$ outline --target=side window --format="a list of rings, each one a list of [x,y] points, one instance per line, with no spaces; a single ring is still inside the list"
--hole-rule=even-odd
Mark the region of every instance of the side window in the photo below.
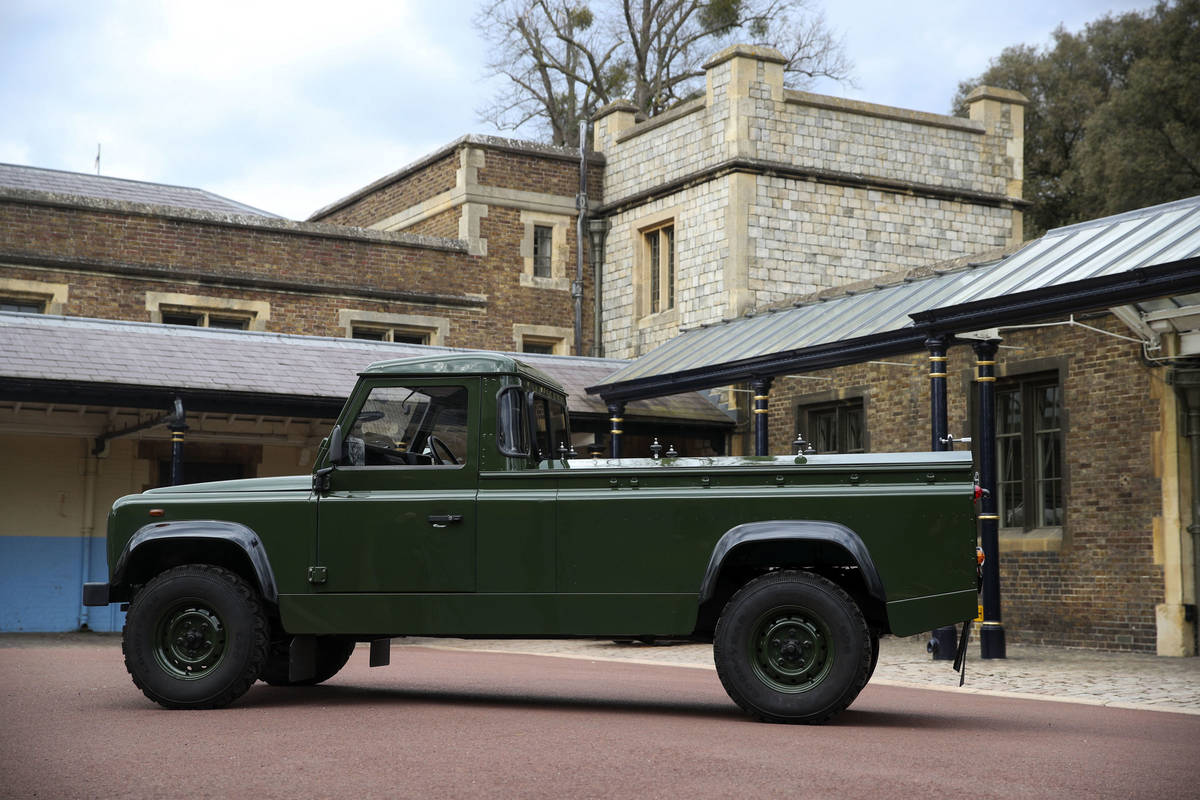
[[[565,406],[557,402],[550,402],[550,409],[552,420],[554,444],[554,457],[560,457],[559,448],[563,447],[569,452],[572,446],[567,413]]]
[[[517,387],[510,387],[501,391],[498,396],[497,421],[497,442],[500,452],[505,455],[516,456],[529,456],[528,429],[524,412],[524,391]]]
[[[537,460],[547,460],[553,458],[551,444],[550,415],[547,408],[547,399],[533,394],[531,402],[533,409],[535,456]]]
[[[463,464],[468,450],[468,390],[462,386],[387,386],[374,388],[360,410],[346,437],[347,461],[354,466],[454,466]]]

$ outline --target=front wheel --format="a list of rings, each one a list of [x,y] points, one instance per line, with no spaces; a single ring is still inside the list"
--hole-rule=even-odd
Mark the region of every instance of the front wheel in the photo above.
[[[843,589],[819,575],[797,571],[776,571],[752,580],[730,599],[717,623],[714,640],[714,656],[719,678],[730,697],[748,713],[765,722],[821,723],[847,708],[867,682],[872,655],[870,631],[857,604]]]
[[[132,600],[125,623],[122,643],[126,666],[136,686],[150,699],[167,708],[198,709],[224,707],[245,693],[258,677],[267,658],[268,622],[257,592],[241,577],[225,569],[210,565],[193,564],[171,568],[152,579]]]

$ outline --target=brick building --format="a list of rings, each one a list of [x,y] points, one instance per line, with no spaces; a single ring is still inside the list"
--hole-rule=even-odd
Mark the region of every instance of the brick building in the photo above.
[[[844,286],[867,293],[907,272],[958,267],[1020,244],[1024,97],[984,87],[971,94],[969,120],[785,90],[777,52],[739,45],[709,60],[706,94],[648,121],[620,102],[598,112],[587,180],[589,231],[603,248],[586,256],[576,318],[578,152],[491,137],[466,136],[316,212],[306,222],[289,221],[198,190],[0,165],[0,303],[8,311],[123,320],[135,329],[153,322],[245,329],[248,338],[301,335],[363,348],[470,347],[563,356],[576,351],[625,359],[651,353],[678,336]],[[1059,493],[1034,524],[1012,516],[1002,538],[1006,618],[1013,640],[1180,653],[1187,650],[1191,552],[1177,531],[1188,518],[1187,461],[1179,440],[1177,395],[1138,354],[1138,345],[1076,326],[1005,332],[998,362],[1002,388],[1027,408],[1060,402],[1059,428],[1040,431],[1060,448]],[[923,354],[897,353],[885,359],[777,380],[770,394],[771,450],[786,453],[797,429],[808,430],[826,450],[904,450],[928,448],[929,389]],[[31,419],[60,424],[58,473],[87,479],[89,441],[103,431],[153,414],[123,398],[108,405],[16,397],[10,376],[0,376],[0,438],[12,452],[37,450]],[[269,409],[227,420],[213,413],[195,448],[216,463],[243,460],[255,475],[296,469],[329,412]],[[684,404],[629,408],[646,423],[626,444],[628,453],[642,452],[648,436],[668,431],[680,452],[749,451],[748,426],[729,438],[727,417],[693,397]],[[117,492],[146,486],[161,459],[162,436],[146,433],[116,477],[101,463],[92,514]],[[950,349],[950,431],[965,436],[971,423],[968,348]],[[66,508],[73,536],[94,540],[98,533],[76,519],[82,486],[64,484],[43,506]],[[588,434],[604,444],[604,412],[591,397],[587,411],[574,407]],[[562,375],[615,371],[622,363],[582,359]],[[1130,320],[1103,311],[1090,326],[1128,334]],[[724,389],[727,404],[748,410],[745,385]],[[68,418],[90,422],[85,434],[65,424]],[[295,442],[277,443],[280,424]]]

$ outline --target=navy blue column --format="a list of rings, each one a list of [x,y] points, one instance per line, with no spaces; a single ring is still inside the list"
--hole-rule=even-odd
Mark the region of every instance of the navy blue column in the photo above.
[[[772,378],[758,378],[751,381],[751,387],[754,394],[753,401],[754,428],[755,438],[755,456],[765,456],[769,454],[768,431],[768,413],[769,393],[772,382]]]
[[[615,402],[606,404],[610,417],[610,458],[619,459],[621,450],[620,445],[622,430],[623,416],[625,409],[625,402]]]
[[[995,379],[995,358],[998,342],[994,340],[977,341],[973,346],[976,356],[979,409],[979,440],[977,444],[981,487],[985,490],[980,500],[978,517],[981,543],[985,558],[983,569],[983,620],[980,631],[981,657],[985,659],[1006,658],[1005,634],[1001,619],[1001,599],[999,571],[997,477]]]
[[[930,353],[929,359],[931,433],[931,451],[941,451],[949,449],[946,439],[948,434],[947,405],[947,356],[948,338],[944,335],[935,335],[926,339],[925,344]]]

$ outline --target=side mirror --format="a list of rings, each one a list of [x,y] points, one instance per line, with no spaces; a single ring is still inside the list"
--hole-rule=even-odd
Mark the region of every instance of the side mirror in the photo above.
[[[339,464],[343,462],[345,457],[344,448],[344,439],[342,429],[340,424],[334,427],[329,438],[328,461],[332,464]]]

